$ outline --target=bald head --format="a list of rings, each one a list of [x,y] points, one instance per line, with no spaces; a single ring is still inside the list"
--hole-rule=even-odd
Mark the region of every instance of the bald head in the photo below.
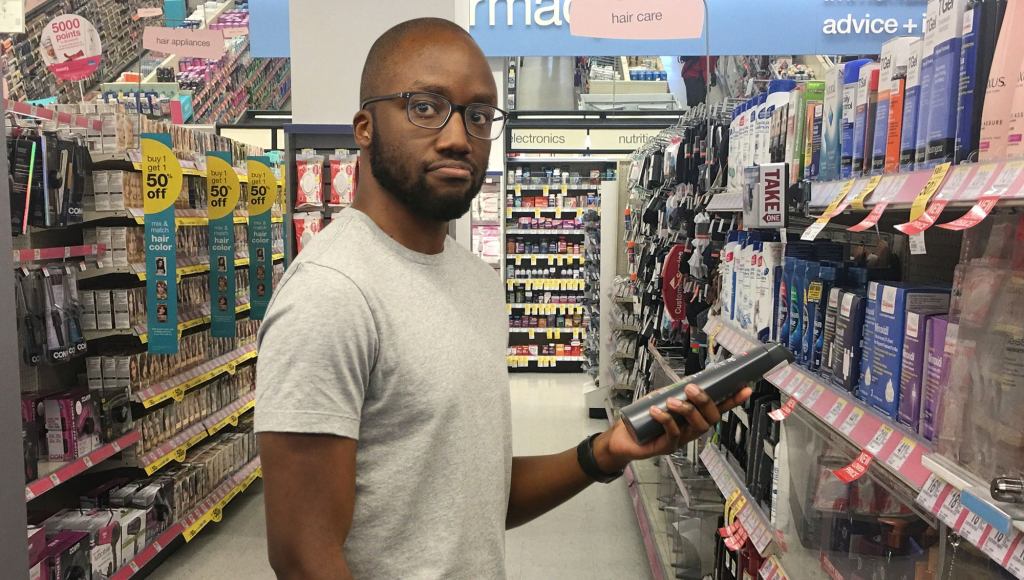
[[[395,75],[396,68],[408,64],[410,56],[430,45],[456,45],[461,44],[468,50],[475,52],[486,62],[484,55],[470,35],[462,28],[451,21],[439,18],[419,18],[403,22],[389,29],[378,38],[371,47],[366,59],[361,77],[360,94],[360,101],[389,92],[384,84]]]

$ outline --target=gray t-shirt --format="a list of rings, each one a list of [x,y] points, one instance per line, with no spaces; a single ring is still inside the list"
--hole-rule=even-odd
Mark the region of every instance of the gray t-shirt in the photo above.
[[[276,291],[260,333],[255,419],[257,432],[319,433],[358,439],[354,519],[345,546],[345,555],[356,579],[465,579],[504,578],[504,536],[511,472],[511,419],[506,359],[507,333],[503,287],[494,270],[449,238],[441,255],[425,255],[409,250],[385,234],[367,215],[347,208],[299,254]],[[327,481],[309,481],[309,485],[332,485]]]

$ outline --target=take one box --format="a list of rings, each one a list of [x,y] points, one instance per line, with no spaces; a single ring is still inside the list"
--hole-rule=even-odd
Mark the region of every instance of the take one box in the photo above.
[[[955,349],[958,324],[948,322],[948,316],[934,316],[928,321],[926,334],[927,348],[924,376],[921,395],[921,404],[918,431],[925,439],[934,440],[937,430],[937,417],[943,394],[947,384],[952,355]]]
[[[904,337],[901,373],[901,383],[897,421],[917,431],[919,422],[921,395],[926,359],[928,355],[928,341],[926,337],[927,326],[931,318],[938,314],[908,311],[906,321],[906,329]]]
[[[912,310],[921,313],[943,313],[948,311],[950,292],[949,288],[921,287],[903,283],[879,284],[875,300],[869,302],[868,308],[874,312],[874,332],[872,340],[868,383],[868,402],[878,410],[893,418],[898,415],[903,349],[907,313]]]

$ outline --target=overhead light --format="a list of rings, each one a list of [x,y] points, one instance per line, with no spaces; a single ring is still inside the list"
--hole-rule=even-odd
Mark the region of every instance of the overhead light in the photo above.
[[[279,114],[256,114],[252,117],[255,119],[291,119],[293,115],[287,114],[289,115]]]

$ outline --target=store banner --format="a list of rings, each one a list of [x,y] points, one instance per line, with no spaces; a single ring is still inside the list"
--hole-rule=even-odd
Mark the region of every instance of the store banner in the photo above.
[[[723,56],[731,55],[816,54],[845,55],[876,54],[883,43],[896,36],[922,36],[927,0],[876,0],[857,2],[841,2],[833,0],[707,0],[707,22],[702,0],[657,1],[588,0],[465,0],[468,4],[470,33],[488,56],[539,56],[702,55],[706,53],[705,35],[709,34],[711,54]]]
[[[178,335],[176,245],[175,203],[183,186],[183,176],[180,164],[173,151],[171,135],[163,133],[145,133],[141,140],[142,174],[144,197],[144,233],[146,252],[146,279],[148,352],[158,354],[175,354],[178,350]]]
[[[50,21],[43,30],[40,42],[40,50],[43,61],[49,70],[59,79],[65,81],[80,81],[88,78],[99,69],[101,61],[102,45],[100,37],[96,29],[90,21],[76,14],[63,14]]]
[[[267,156],[250,156],[247,162],[249,192],[248,193],[249,227],[248,231],[250,266],[249,274],[250,286],[250,319],[263,320],[272,292],[272,273],[273,269],[272,242],[272,208],[277,192],[277,180]]]
[[[143,48],[163,53],[174,54],[180,57],[191,57],[212,60],[219,60],[226,52],[224,33],[220,30],[203,29],[199,30],[148,26],[144,29],[143,38]]]
[[[230,152],[212,151],[207,154],[209,243],[211,274],[209,278],[211,302],[211,336],[233,338],[236,331],[235,304],[236,300],[234,212],[240,199],[241,187],[239,179],[232,165],[232,156]]]

